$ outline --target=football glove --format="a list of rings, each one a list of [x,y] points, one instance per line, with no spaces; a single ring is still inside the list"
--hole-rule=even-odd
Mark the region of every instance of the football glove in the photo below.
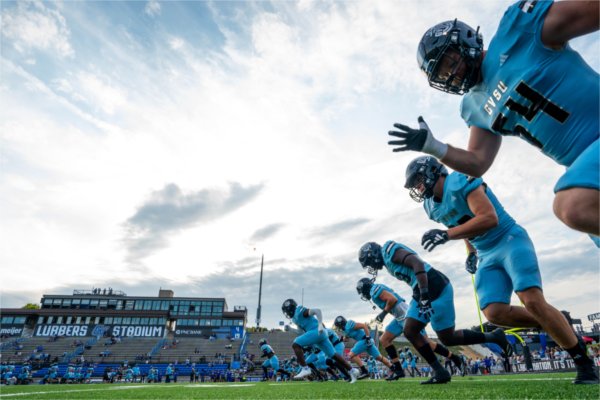
[[[431,301],[428,293],[428,289],[420,289],[420,297],[418,305],[419,315],[429,319],[434,313],[434,309],[432,307]]]
[[[437,229],[433,229],[424,233],[422,240],[422,244],[425,249],[431,252],[436,246],[446,243],[449,239],[447,231]]]
[[[470,253],[469,253],[465,263],[465,268],[467,272],[471,274],[475,274],[477,270],[478,259],[477,254],[476,252],[472,252]]]
[[[388,144],[392,146],[399,146],[393,149],[394,152],[405,151],[409,150],[414,151],[420,151],[434,156],[439,159],[444,157],[448,149],[448,145],[437,140],[433,135],[427,124],[421,116],[418,117],[419,129],[413,129],[405,125],[397,123],[393,126],[400,131],[389,131],[388,135],[396,137],[401,140],[396,140],[388,141]]]
[[[371,347],[373,345],[373,341],[371,337],[369,336],[365,336],[364,339],[366,343],[367,347]]]
[[[382,323],[385,317],[385,316],[389,313],[384,310],[385,311],[383,311],[377,315],[375,319],[378,323]]]

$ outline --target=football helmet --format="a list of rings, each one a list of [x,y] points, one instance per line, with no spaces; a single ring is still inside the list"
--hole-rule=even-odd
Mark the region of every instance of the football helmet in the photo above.
[[[360,263],[363,268],[367,268],[367,272],[372,275],[377,276],[377,271],[382,269],[384,265],[382,254],[382,250],[380,245],[374,242],[368,242],[361,247],[359,251],[358,258]]]
[[[371,300],[371,297],[370,292],[373,285],[373,279],[365,278],[361,278],[357,283],[356,288],[357,292],[360,296],[362,300],[367,301]]]
[[[337,316],[334,321],[334,326],[340,330],[343,331],[345,328],[347,322],[346,318],[340,315],[341,316]]]
[[[266,338],[261,338],[259,341],[259,346],[262,346],[267,344],[267,342]]]
[[[406,175],[405,188],[409,189],[409,194],[412,199],[418,202],[422,202],[425,199],[433,196],[433,189],[440,176],[448,176],[448,171],[445,166],[440,163],[435,157],[429,156],[420,156],[408,164],[406,171]]]
[[[295,300],[291,299],[286,299],[282,305],[282,310],[285,316],[291,319],[294,315],[297,307],[297,303]]]
[[[483,52],[483,38],[478,28],[474,29],[456,18],[454,21],[446,21],[438,24],[426,31],[419,44],[417,54],[417,61],[420,68],[427,76],[430,86],[442,91],[449,93],[461,95],[465,93],[477,83],[480,77],[481,56]],[[440,71],[440,67],[445,56],[454,57],[450,71]],[[457,75],[458,70],[463,68],[460,63],[464,63],[464,71]]]

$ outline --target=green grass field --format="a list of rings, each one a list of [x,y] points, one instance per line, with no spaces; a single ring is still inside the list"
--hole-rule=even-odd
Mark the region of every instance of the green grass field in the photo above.
[[[277,383],[266,382],[190,384],[186,383],[170,384],[123,384],[55,385],[5,386],[0,388],[0,398],[13,399],[335,399],[462,399],[600,399],[600,388],[596,385],[575,385],[571,383],[575,373],[515,375],[500,376],[454,377],[451,384],[426,386],[419,384],[419,379],[409,378],[394,382],[364,380],[352,385],[344,382],[299,382]]]

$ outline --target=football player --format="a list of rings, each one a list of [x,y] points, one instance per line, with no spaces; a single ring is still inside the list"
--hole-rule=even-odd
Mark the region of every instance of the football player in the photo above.
[[[481,178],[471,178],[459,172],[448,173],[447,169],[432,156],[423,156],[415,159],[407,166],[405,187],[410,190],[410,197],[423,204],[426,213],[431,220],[446,225],[447,230],[431,229],[422,236],[422,245],[430,251],[450,240],[464,239],[471,251],[466,262],[468,271],[475,274],[476,288],[481,309],[488,320],[496,325],[514,327],[536,327],[548,332],[561,347],[567,350],[576,363],[578,374],[576,381],[581,383],[594,379],[596,373],[592,360],[587,356],[585,344],[576,336],[568,322],[561,312],[546,302],[543,292],[540,272],[534,247],[527,233],[504,209],[492,191]],[[509,305],[513,289],[525,307]],[[477,259],[481,260],[477,270]]]
[[[388,133],[401,139],[387,142],[397,151],[420,151],[434,156],[453,169],[474,177],[481,177],[491,166],[499,150],[503,136],[518,136],[567,169],[554,186],[554,213],[565,225],[589,234],[599,247],[600,205],[599,199],[600,151],[599,137],[600,127],[600,79],[598,73],[585,62],[581,56],[568,45],[569,40],[599,30],[600,1],[518,1],[506,11],[487,50],[483,49],[483,39],[479,31],[458,20],[442,22],[427,30],[418,46],[417,61],[432,87],[445,92],[462,95],[461,115],[469,127],[470,135],[467,151],[437,141],[421,116],[418,120],[420,129],[414,129],[402,124],[393,125],[399,129]]]
[[[366,278],[362,278],[357,282],[356,289],[362,300],[367,301],[371,301],[383,311],[374,318],[378,323],[382,323],[387,315],[390,314],[395,318],[386,326],[384,333],[380,339],[380,343],[386,351],[392,363],[392,374],[385,380],[396,380],[405,376],[400,359],[410,359],[414,356],[408,347],[399,355],[393,343],[394,339],[402,334],[404,329],[404,323],[408,309],[408,306],[403,298],[386,285],[374,283],[372,279]],[[451,353],[446,347],[431,340],[427,337],[425,330],[420,333],[425,337],[434,352],[444,357],[448,357],[456,364],[459,369],[463,368],[462,361],[458,356]]]
[[[272,348],[267,342],[267,339],[263,338],[259,341],[260,350],[262,351],[261,358],[267,357],[267,360],[264,361],[262,365],[263,373],[263,381],[268,381],[268,368],[272,368],[275,375],[280,374],[282,380],[287,377],[288,379],[290,375],[286,370],[280,368],[279,360]]]
[[[334,321],[334,326],[344,333],[344,336],[354,339],[356,342],[347,356],[359,366],[361,374],[357,379],[363,379],[369,377],[369,373],[361,359],[359,354],[367,353],[378,361],[382,362],[387,367],[392,371],[392,365],[388,359],[381,356],[381,354],[370,335],[369,327],[363,323],[358,323],[352,320],[348,320],[344,317],[340,315]]]
[[[357,379],[358,371],[352,368],[350,364],[339,355],[328,338],[322,322],[322,314],[321,310],[316,308],[310,309],[298,304],[294,299],[286,299],[282,305],[282,310],[285,316],[287,317],[304,332],[294,340],[292,346],[298,362],[302,367],[301,371],[293,379],[301,379],[310,375],[312,370],[306,365],[302,348],[304,346],[315,346],[323,351],[330,361],[351,383],[355,383]]]
[[[409,306],[404,326],[404,334],[414,347],[433,368],[434,375],[422,384],[437,384],[450,382],[451,376],[440,364],[427,340],[421,333],[429,322],[442,343],[447,346],[479,344],[484,343],[496,343],[504,350],[506,358],[512,354],[512,348],[506,338],[503,330],[499,328],[489,334],[466,329],[455,330],[455,314],[452,285],[446,276],[421,260],[414,251],[403,245],[389,240],[383,247],[374,242],[368,242],[360,248],[358,258],[361,266],[374,276],[384,267],[392,276],[408,284],[413,289],[413,298]]]

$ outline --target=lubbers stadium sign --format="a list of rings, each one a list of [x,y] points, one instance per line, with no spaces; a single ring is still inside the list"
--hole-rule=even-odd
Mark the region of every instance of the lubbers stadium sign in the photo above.
[[[143,337],[163,337],[165,330],[165,326],[142,326],[120,325],[67,325],[53,324],[51,325],[37,325],[34,330],[34,336],[48,337],[57,336],[74,337],[97,336]]]

